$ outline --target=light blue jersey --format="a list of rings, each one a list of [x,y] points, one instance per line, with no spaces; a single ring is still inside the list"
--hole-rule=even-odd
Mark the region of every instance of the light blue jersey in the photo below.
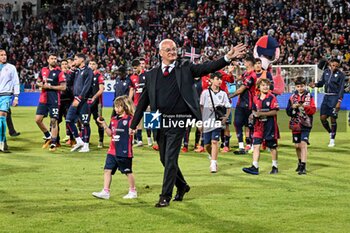
[[[19,77],[18,76],[16,68],[14,65],[7,63],[5,64],[4,64],[0,70],[0,96],[6,96],[19,95],[20,91]]]

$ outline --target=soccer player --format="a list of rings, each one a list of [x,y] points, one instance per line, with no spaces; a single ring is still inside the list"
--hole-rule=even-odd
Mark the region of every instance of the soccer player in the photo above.
[[[103,100],[102,96],[104,89],[104,79],[102,75],[97,68],[98,68],[97,62],[95,60],[91,60],[89,63],[89,67],[92,69],[93,73],[92,91],[90,97],[91,95],[91,101],[90,112],[93,116],[98,128],[99,140],[98,144],[98,148],[103,148],[104,130],[102,126],[98,123],[97,118],[102,115]]]
[[[5,148],[6,140],[6,116],[10,109],[10,103],[14,94],[14,99],[12,105],[17,107],[18,103],[18,98],[20,91],[19,84],[19,80],[17,72],[16,67],[11,64],[7,63],[7,55],[5,50],[0,49],[0,152],[9,153],[8,148]]]
[[[255,59],[251,56],[249,56],[244,59],[244,63],[246,70],[242,76],[242,84],[230,98],[237,96],[239,96],[235,111],[234,118],[234,123],[237,137],[239,145],[239,150],[233,152],[236,154],[246,154],[246,151],[244,147],[243,136],[243,126],[251,128],[249,135],[246,135],[246,144],[249,146],[252,144],[251,135],[253,131],[252,125],[247,123],[252,112],[253,100],[256,91],[255,88],[257,78],[256,74],[254,70],[254,65]],[[249,151],[250,147],[245,148]]]
[[[118,72],[119,73],[115,80],[114,89],[114,97],[113,102],[117,97],[125,95],[129,96],[130,99],[132,99],[133,90],[134,88],[130,79],[126,72],[126,68],[124,66],[120,66],[122,67],[119,67]],[[112,116],[115,116],[116,114],[114,109],[113,107]]]
[[[330,135],[330,141],[328,147],[335,147],[335,140],[337,128],[337,119],[344,93],[345,77],[344,73],[339,70],[340,61],[337,59],[331,59],[329,64],[329,68],[326,68],[319,82],[314,84],[310,84],[311,87],[321,87],[325,86],[324,91],[325,89],[325,95],[323,101],[321,105],[320,115],[320,119],[323,126],[327,131]],[[329,116],[331,120],[331,128],[328,121],[328,120]]]
[[[66,118],[67,113],[70,106],[73,100],[73,95],[72,88],[73,90],[74,73],[69,69],[68,60],[62,60],[61,63],[61,69],[65,76],[66,80],[66,90],[62,91],[61,94],[60,100],[59,115],[58,123],[59,125],[62,121],[64,116]],[[65,129],[66,127],[66,138],[65,138],[68,142],[70,133],[68,128],[66,124]]]
[[[139,61],[140,61],[141,69],[142,69],[141,73],[145,73],[146,71],[146,63],[144,58],[140,58]]]
[[[290,123],[289,124],[292,131],[293,143],[295,143],[296,152],[298,159],[298,165],[296,171],[300,175],[306,174],[307,148],[309,144],[309,136],[311,131],[313,120],[313,115],[316,111],[316,108],[313,96],[306,90],[306,80],[302,77],[298,77],[295,82],[296,91],[290,98],[286,109],[287,115],[291,117]]]
[[[11,108],[10,108],[7,114],[6,120],[7,124],[7,127],[9,131],[9,135],[12,137],[15,137],[20,135],[20,132],[17,132],[14,127],[13,123],[12,116]]]
[[[88,101],[89,96],[92,90],[93,72],[90,68],[86,66],[85,62],[86,58],[84,54],[80,53],[75,55],[73,64],[76,68],[73,89],[74,100],[68,110],[66,121],[67,124],[76,141],[76,143],[71,150],[72,152],[80,149],[79,152],[89,152],[89,141],[91,132],[90,125],[90,113],[89,115],[90,107]],[[83,139],[79,136],[77,128],[75,124],[79,118],[81,122],[82,126],[82,133]]]
[[[272,169],[270,174],[278,174],[278,168],[277,159],[278,155],[277,150],[277,139],[279,138],[279,134],[277,122],[277,112],[279,109],[277,99],[269,90],[271,84],[268,79],[259,79],[256,86],[260,89],[260,94],[255,96],[253,102],[253,115],[255,119],[254,127],[253,142],[253,163],[251,167],[241,169],[245,172],[254,175],[259,175],[259,165],[258,163],[260,155],[260,150],[261,144],[265,141],[267,147],[270,148],[272,159]]]
[[[200,153],[205,152],[204,146],[204,142],[203,137],[202,128],[196,127],[195,137],[195,141],[194,150],[196,153]],[[197,92],[198,96],[201,96],[202,90],[203,92],[202,84],[202,80],[199,78],[195,78],[195,81],[194,85]],[[189,134],[188,137],[189,139]],[[200,99],[199,100],[200,102]]]
[[[159,147],[157,143],[157,132],[158,132],[155,128],[154,130],[150,129],[146,129],[148,144],[150,147],[151,145],[153,149],[157,151],[159,150]],[[141,74],[143,74],[147,71],[146,67],[146,63],[145,58],[140,58],[139,61],[140,61],[141,69]],[[153,143],[151,138],[152,134],[153,132]]]
[[[131,94],[129,95],[133,96],[134,106],[136,107],[140,98],[142,92],[145,85],[145,76],[143,72],[142,74],[142,67],[140,62],[138,59],[134,59],[131,64],[133,69],[133,75],[130,76],[131,83],[133,88],[130,90]],[[141,146],[143,145],[142,138],[142,123],[141,121],[137,127],[136,135],[137,146]],[[150,137],[148,139],[148,145],[152,146],[152,141]]]
[[[57,146],[58,140],[58,127],[59,111],[61,90],[62,91],[66,90],[66,81],[64,73],[60,69],[57,65],[57,54],[50,54],[47,60],[48,66],[41,69],[36,85],[41,88],[41,92],[37,109],[36,114],[35,120],[39,128],[40,128],[44,135],[45,142],[42,148],[46,148],[49,146],[49,151],[55,151]],[[48,113],[50,116],[50,122],[51,134],[47,128],[43,122],[44,117],[48,117]]]

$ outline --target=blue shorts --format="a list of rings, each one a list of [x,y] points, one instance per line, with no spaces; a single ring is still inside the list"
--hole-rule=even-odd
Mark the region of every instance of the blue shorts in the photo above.
[[[51,118],[59,119],[59,106],[57,105],[51,104],[47,104],[39,103],[39,105],[37,107],[36,115],[44,115],[42,116],[47,117],[49,112]]]
[[[241,126],[245,126],[248,127],[249,119],[250,114],[251,116],[252,110],[240,107],[237,107],[235,110],[234,121],[235,127]]]
[[[113,176],[118,169],[122,174],[127,174],[132,173],[132,158],[123,157],[113,156],[109,154],[107,154],[104,169],[108,170],[112,170],[112,174]]]
[[[296,133],[292,134],[293,139],[293,143],[297,143],[296,144],[301,142],[302,141],[306,142],[309,146],[310,145],[309,140],[309,138],[310,130],[303,130],[299,133]]]
[[[278,147],[278,144],[276,139],[267,140],[260,138],[253,138],[253,145],[261,145],[265,140],[266,146],[267,147],[271,149],[274,149]]]
[[[338,116],[338,113],[336,112],[335,107],[338,102],[338,96],[329,96],[325,95],[323,101],[321,105],[320,114],[320,115],[324,115],[329,116],[335,118],[339,117]]]
[[[12,98],[12,96],[0,96],[0,111],[5,112],[9,112],[11,102]]]
[[[212,139],[213,140],[218,141],[220,140],[221,132],[222,129],[221,128],[217,128],[209,132],[205,133],[203,133],[204,146],[205,145],[211,144]]]
[[[88,125],[90,121],[90,104],[89,104],[85,101],[79,104],[77,108],[72,106],[72,104],[69,108],[67,113],[66,120],[68,122],[75,122],[79,119],[83,125]]]
[[[60,124],[63,120],[63,117],[66,117],[68,112],[69,107],[70,107],[72,101],[70,100],[61,100],[61,102],[59,108],[59,118],[58,120]]]

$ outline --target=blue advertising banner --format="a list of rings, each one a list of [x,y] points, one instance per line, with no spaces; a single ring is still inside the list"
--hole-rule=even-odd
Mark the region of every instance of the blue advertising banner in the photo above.
[[[19,99],[19,106],[37,106],[39,99],[39,97],[40,93],[36,92],[24,92],[20,94]],[[113,92],[104,92],[103,95],[103,103],[105,107],[112,107],[114,94]],[[285,109],[288,103],[288,101],[291,95],[291,93],[284,93],[286,94],[279,95],[277,98],[281,109]],[[344,110],[350,110],[350,94],[344,94],[344,98],[341,105],[341,109]],[[324,94],[319,93],[318,95],[317,108],[320,108],[324,95]],[[237,98],[234,98],[232,103],[232,107],[235,107],[237,102]]]

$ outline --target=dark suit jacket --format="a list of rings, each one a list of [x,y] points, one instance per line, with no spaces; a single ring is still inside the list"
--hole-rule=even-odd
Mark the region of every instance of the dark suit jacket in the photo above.
[[[199,104],[199,98],[196,90],[194,85],[195,81],[194,78],[203,76],[221,69],[229,64],[224,59],[223,57],[215,61],[207,62],[203,64],[193,64],[189,62],[182,62],[184,63],[176,62],[175,68],[174,68],[178,86],[180,90],[181,95],[186,103],[193,114],[197,119],[201,119],[201,114]],[[160,72],[161,67],[159,66],[145,73],[145,81],[146,79],[145,87],[142,93],[131,124],[130,128],[135,129],[138,124],[143,117],[143,113],[147,108],[149,104],[152,111],[156,111],[156,81],[158,77],[163,72]]]

